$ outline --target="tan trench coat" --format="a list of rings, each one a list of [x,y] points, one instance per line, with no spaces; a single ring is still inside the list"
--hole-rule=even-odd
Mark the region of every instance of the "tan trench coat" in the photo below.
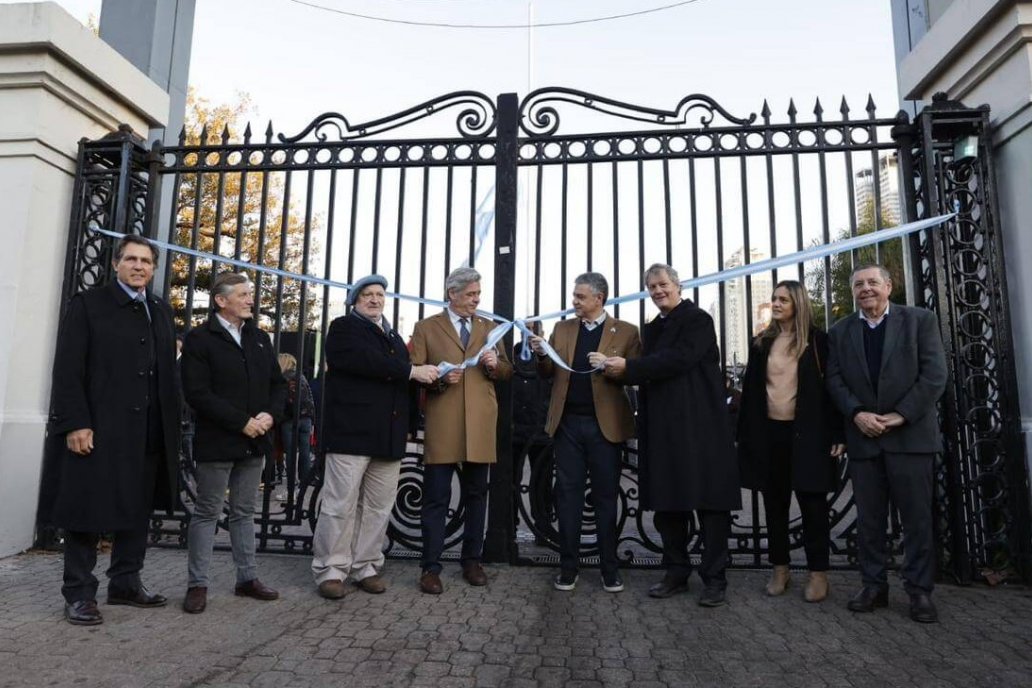
[[[467,461],[474,463],[494,463],[496,459],[497,402],[495,380],[508,380],[512,374],[512,366],[500,344],[497,348],[499,362],[492,380],[481,366],[467,368],[461,381],[454,385],[441,384],[428,388],[425,417],[424,461],[428,464],[452,464]],[[413,365],[438,364],[445,361],[456,364],[472,356],[485,344],[487,336],[494,326],[493,321],[473,315],[469,344],[465,351],[446,311],[417,322],[413,331],[411,361]]]

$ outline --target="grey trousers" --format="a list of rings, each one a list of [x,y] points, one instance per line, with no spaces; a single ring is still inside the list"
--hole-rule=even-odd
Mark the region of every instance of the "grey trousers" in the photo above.
[[[860,566],[863,584],[872,587],[885,587],[887,583],[887,532],[889,499],[899,510],[903,534],[904,560],[900,570],[907,593],[931,592],[934,586],[935,554],[933,545],[932,482],[934,454],[905,454],[885,453],[873,458],[849,459],[849,470],[857,512],[857,534]]]
[[[258,492],[265,461],[264,456],[235,462],[199,462],[196,466],[197,498],[188,528],[188,587],[209,587],[208,571],[210,567],[217,521],[226,500],[227,487],[229,508],[228,527],[236,571],[237,584],[257,578],[254,514],[258,498]]]

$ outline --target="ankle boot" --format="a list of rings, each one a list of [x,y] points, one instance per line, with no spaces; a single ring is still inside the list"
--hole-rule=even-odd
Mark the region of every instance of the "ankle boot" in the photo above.
[[[769,596],[779,596],[784,593],[790,581],[789,566],[775,565],[772,572],[771,578],[766,587],[766,591]]]
[[[829,585],[826,572],[820,571],[811,571],[806,585],[804,591],[804,599],[808,602],[821,602],[827,597],[829,590]]]

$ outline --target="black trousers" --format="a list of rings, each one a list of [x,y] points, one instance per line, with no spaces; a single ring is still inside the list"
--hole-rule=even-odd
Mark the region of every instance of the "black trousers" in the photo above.
[[[131,527],[114,531],[110,565],[106,572],[109,581],[108,592],[127,596],[141,587],[140,572],[143,568],[148,536],[151,506],[157,479],[156,472],[161,460],[157,454],[149,453],[144,457],[148,469],[140,489],[144,491],[144,510],[139,522]],[[99,583],[93,572],[97,558],[97,547],[101,533],[65,530],[64,563],[62,594],[68,603],[87,600],[95,600]],[[147,447],[153,446],[149,439]]]
[[[699,572],[701,578],[706,586],[726,588],[726,570],[729,554],[729,540],[731,536],[731,516],[729,511],[712,511],[700,510],[695,512],[700,524],[703,548]],[[679,576],[687,579],[693,569],[688,552],[689,530],[692,511],[656,511],[654,522],[661,536],[663,548],[663,563],[669,575]]]
[[[769,559],[772,565],[786,565],[790,564],[789,518],[792,476],[791,462],[793,421],[768,420],[769,475],[767,489],[762,490],[767,524],[769,544]],[[803,533],[803,542],[808,568],[812,571],[827,571],[829,567],[830,549],[830,519],[826,493],[794,491],[801,510]]]
[[[489,464],[465,462],[459,465],[453,464],[423,465],[423,490],[421,515],[423,543],[422,570],[438,573],[442,570],[440,561],[446,535],[446,521],[452,493],[452,478],[454,471],[458,468],[464,512],[461,558],[462,564],[480,561],[482,557],[489,478]]]
[[[884,453],[876,457],[865,459],[850,458],[849,469],[857,511],[859,562],[864,586],[883,587],[887,585],[888,538],[887,532],[889,499],[899,510],[903,534],[904,561],[900,569],[908,593],[931,592],[934,586],[935,560],[932,507],[934,454],[906,454]]]
[[[561,570],[575,573],[578,569],[586,481],[589,476],[591,481],[591,499],[595,514],[601,573],[608,576],[615,575],[618,569],[617,548],[617,498],[619,489],[621,446],[610,442],[603,435],[596,418],[592,416],[565,414],[555,434],[556,482]]]

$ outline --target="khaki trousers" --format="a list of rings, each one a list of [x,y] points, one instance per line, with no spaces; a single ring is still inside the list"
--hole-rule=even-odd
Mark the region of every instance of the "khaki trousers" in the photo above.
[[[312,570],[317,584],[332,579],[358,581],[377,574],[384,565],[383,544],[390,516],[395,501],[401,460],[378,460],[368,456],[327,453],[325,461],[325,475],[321,493],[321,508],[313,538],[313,555]]]

